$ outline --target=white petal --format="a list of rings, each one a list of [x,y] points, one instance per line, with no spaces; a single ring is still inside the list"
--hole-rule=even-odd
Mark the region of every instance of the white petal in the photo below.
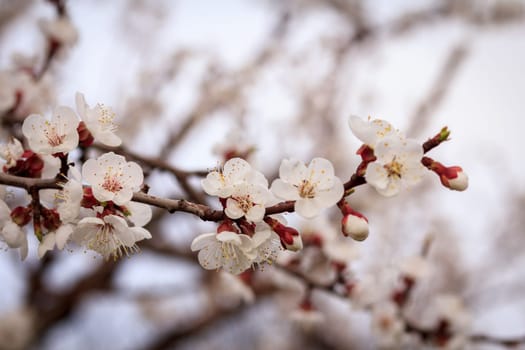
[[[368,165],[366,171],[365,178],[367,183],[371,185],[377,189],[384,189],[389,185],[388,177],[388,173],[386,169],[382,165],[377,162],[373,162]]]
[[[150,232],[142,227],[133,227],[129,229],[132,233],[133,233],[135,242],[136,241],[140,241],[146,239],[151,239],[152,237]]]
[[[349,119],[349,125],[352,132],[356,137],[364,143],[371,145],[373,142],[373,134],[370,125],[370,123],[366,121],[355,115],[351,115]]]
[[[104,189],[98,186],[92,186],[92,189],[93,195],[98,201],[103,202],[109,201],[115,199],[115,193]],[[126,203],[126,201],[124,201],[122,204]],[[120,205],[120,204],[115,202],[115,203]]]
[[[124,180],[127,186],[128,186],[137,191],[142,183],[143,183],[144,177],[142,169],[137,163],[133,162],[127,162],[123,168],[124,176]]]
[[[86,118],[87,110],[89,107],[86,102],[83,94],[79,92],[77,92],[75,96],[75,99],[77,111],[82,119],[84,119]]]
[[[98,133],[96,139],[103,144],[104,144],[111,147],[116,147],[121,146],[122,142],[121,138],[116,135],[112,132],[107,131],[105,132]]]
[[[127,207],[131,214],[128,218],[135,226],[139,226],[141,227],[146,225],[151,220],[152,216],[152,210],[150,206],[142,203],[132,202],[128,202]]]
[[[53,249],[55,245],[55,234],[53,233],[48,233],[43,237],[42,241],[39,245],[38,250],[38,256],[40,259],[44,256],[47,251],[53,250]]]
[[[343,197],[344,191],[344,186],[340,179],[334,176],[334,185],[331,189],[317,192],[315,197],[318,203],[322,205],[325,208],[331,207],[337,203]]]
[[[0,234],[2,235],[6,244],[11,248],[16,248],[20,247],[26,235],[25,234],[18,225],[11,221],[7,221],[4,225]]]
[[[56,238],[55,236],[56,241],[57,249],[62,250],[73,232],[74,226],[69,224],[66,225],[63,225],[58,228],[56,232]]]
[[[254,247],[256,247],[262,244],[268,240],[271,236],[272,232],[271,230],[260,230],[262,231],[258,231],[253,235],[252,240]]]
[[[133,192],[130,188],[124,187],[119,192],[115,193],[113,198],[112,200],[115,204],[120,205],[125,205],[131,200],[133,196]],[[95,196],[96,198],[100,200],[99,198]]]
[[[103,170],[95,159],[89,159],[83,164],[82,169],[82,178],[84,178],[89,184],[93,185],[97,184],[101,181],[104,174]]]
[[[265,212],[265,210],[264,206],[260,205],[254,205],[246,214],[246,219],[253,222],[259,222],[263,220]]]
[[[223,260],[222,256],[221,245],[217,243],[205,247],[199,251],[198,258],[200,265],[204,268],[208,270],[212,270],[220,268],[223,264]]]
[[[386,188],[376,188],[376,189],[380,194],[384,196],[389,197],[396,195],[400,192],[401,188],[401,186],[400,181],[394,180],[390,180],[389,183]]]
[[[239,158],[232,158],[225,163],[223,169],[223,173],[225,177],[230,179],[230,184],[236,184],[234,183],[245,181],[247,174],[252,170],[251,166],[248,162],[243,159]]]
[[[312,218],[318,215],[323,208],[315,198],[302,198],[297,200],[295,204],[295,211],[301,216],[305,218]]]
[[[219,194],[219,192],[224,186],[225,185],[222,177],[220,173],[216,171],[214,171],[207,174],[206,178],[201,180],[201,185],[204,191],[209,195],[215,196]]]
[[[298,160],[294,159],[283,159],[280,166],[279,171],[279,176],[283,181],[288,183],[297,185],[302,182],[303,179],[307,179],[308,175],[308,171],[304,163]]]
[[[274,195],[282,199],[287,200],[297,200],[301,198],[299,194],[298,189],[291,184],[284,181],[280,179],[277,179],[273,181],[270,189]]]
[[[191,247],[190,247],[192,251],[195,251],[200,250],[207,246],[211,243],[217,241],[216,237],[216,233],[207,233],[197,236],[192,242]]]
[[[237,245],[241,245],[242,243],[241,236],[246,236],[244,235],[240,235],[234,232],[226,231],[222,231],[224,232],[221,232],[216,235],[216,239],[221,242],[233,243],[233,244]]]
[[[226,214],[229,218],[236,219],[240,218],[245,215],[245,213],[239,206],[236,200],[232,199],[233,198],[228,198],[226,202],[226,206],[225,211]]]
[[[309,179],[314,182],[322,182],[332,178],[334,175],[334,169],[332,164],[329,160],[322,158],[315,158],[309,163],[308,169]]]

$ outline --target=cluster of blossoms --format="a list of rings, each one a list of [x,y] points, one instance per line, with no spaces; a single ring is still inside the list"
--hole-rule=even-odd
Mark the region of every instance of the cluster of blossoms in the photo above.
[[[271,263],[276,259],[279,250],[283,248],[294,251],[300,250],[303,246],[300,234],[294,229],[285,225],[283,219],[266,215],[266,206],[277,203],[278,199],[294,201],[294,209],[300,215],[308,219],[317,215],[324,209],[335,205],[342,197],[344,190],[342,182],[334,174],[333,166],[328,160],[320,158],[313,159],[308,166],[298,160],[284,159],[279,170],[280,178],[274,181],[270,187],[264,175],[251,167],[249,163],[240,158],[232,158],[225,163],[223,168],[210,172],[202,182],[202,186],[209,195],[218,196],[224,208],[226,218],[219,226],[216,233],[207,233],[197,237],[192,244],[192,250],[200,250],[198,255],[201,265],[207,269],[216,269],[222,267],[233,273],[240,273],[254,264]]]
[[[95,140],[109,146],[119,146],[122,140],[115,134],[114,114],[111,109],[99,104],[93,108],[88,107],[82,94],[76,93],[77,111],[82,121],[72,109],[64,106],[57,107],[50,119],[37,114],[28,115],[21,127],[30,149],[25,150],[21,142],[15,139],[0,147],[0,156],[5,162],[2,171],[11,175],[34,178],[57,178],[60,189],[43,190],[41,196],[34,197],[30,204],[12,209],[0,198],[0,219],[1,239],[11,248],[20,248],[23,259],[27,254],[27,237],[21,228],[33,220],[34,233],[40,241],[38,252],[40,257],[53,248],[63,249],[70,240],[88,249],[98,252],[105,258],[123,256],[136,250],[136,242],[152,236],[142,227],[150,221],[152,213],[149,206],[131,201],[134,192],[139,191],[144,179],[141,167],[133,162],[127,162],[123,156],[110,152],[84,162],[81,172],[68,162],[68,154],[79,146],[88,148]],[[47,200],[49,206],[42,205]]]
[[[269,187],[267,179],[242,158],[229,158],[221,169],[211,171],[201,183],[206,194],[219,197],[226,218],[218,226],[217,232],[204,234],[194,239],[191,248],[195,251],[199,250],[199,261],[205,269],[224,268],[233,273],[241,273],[254,264],[273,261],[281,248],[293,251],[301,250],[303,245],[301,235],[298,231],[285,225],[282,218],[274,218],[271,214],[275,212],[293,211],[302,217],[308,219],[318,216],[322,210],[337,205],[342,213],[342,233],[358,241],[366,239],[369,232],[368,219],[349,205],[345,198],[353,190],[351,180],[346,185],[336,176],[331,162],[322,158],[315,158],[307,165],[297,159],[283,159],[279,169],[279,177]],[[353,116],[349,120],[351,131],[364,143],[356,153],[363,159],[354,175],[375,188],[380,195],[394,196],[406,188],[416,185],[423,177],[427,168],[437,173],[445,187],[456,190],[465,190],[469,180],[460,167],[446,167],[430,158],[423,156],[425,151],[422,145],[415,140],[409,138],[384,120],[366,120]],[[447,139],[448,134],[445,129],[432,140],[438,144]]]

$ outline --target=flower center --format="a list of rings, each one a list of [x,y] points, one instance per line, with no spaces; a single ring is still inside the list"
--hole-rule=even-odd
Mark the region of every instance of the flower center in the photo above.
[[[109,108],[102,104],[97,104],[98,109],[99,111],[99,115],[98,122],[101,124],[102,128],[110,131],[114,131],[117,129],[117,125],[113,122],[116,116],[114,112]]]
[[[87,242],[86,247],[92,250],[96,251],[100,253],[107,258],[112,255],[115,260],[125,255],[128,256],[134,252],[138,251],[138,247],[134,245],[130,247],[124,245],[120,238],[116,235],[114,231],[114,227],[110,224],[100,225],[95,235],[90,238]]]
[[[390,163],[384,165],[384,167],[387,171],[388,175],[388,177],[393,177],[399,180],[402,176],[403,170],[403,164],[397,162],[395,156]]]
[[[57,130],[57,126],[50,123],[50,122],[46,121],[46,129],[44,130],[44,134],[50,146],[54,147],[58,146],[62,144],[65,137],[65,135],[59,135],[59,134]]]
[[[298,186],[299,194],[302,198],[310,198],[310,199],[315,197],[315,185],[311,182],[308,180],[304,179],[300,185]]]
[[[114,193],[119,191],[122,190],[123,186],[119,180],[119,178],[121,174],[112,172],[114,168],[110,167],[104,176],[104,180],[102,184],[102,188],[106,190]]]
[[[247,213],[254,205],[250,197],[250,195],[246,195],[244,196],[236,197],[232,197],[237,203],[239,207],[243,212]]]

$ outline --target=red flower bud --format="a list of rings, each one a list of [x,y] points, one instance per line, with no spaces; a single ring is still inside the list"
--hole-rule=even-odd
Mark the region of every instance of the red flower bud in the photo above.
[[[11,215],[11,219],[19,226],[24,226],[29,223],[32,217],[32,208],[30,207],[24,207],[20,206],[13,209],[10,215]]]
[[[298,251],[302,249],[303,245],[301,237],[298,231],[293,228],[284,225],[275,219],[268,217],[267,216],[264,220],[277,234],[280,237],[281,243],[285,249],[293,251]]]
[[[441,183],[446,187],[452,190],[463,191],[467,189],[468,185],[468,177],[461,167],[457,166],[453,166],[447,167],[440,163],[428,157],[423,157],[422,162],[427,168],[435,172],[440,178]]]

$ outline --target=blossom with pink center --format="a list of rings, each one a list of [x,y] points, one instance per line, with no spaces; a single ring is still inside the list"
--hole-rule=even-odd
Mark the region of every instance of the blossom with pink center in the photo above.
[[[281,164],[279,171],[280,178],[276,180],[272,183],[271,190],[275,196],[285,200],[291,200],[295,201],[295,211],[300,215],[306,218],[312,218],[319,214],[322,209],[330,207],[336,204],[342,197],[344,193],[344,186],[340,179],[334,175],[334,169],[330,161],[323,158],[314,158],[308,166],[298,160],[292,159],[284,159]]]
[[[64,106],[60,106],[55,109],[52,118],[49,120],[38,114],[32,114],[25,119],[22,128],[22,132],[27,139],[30,147],[35,153],[46,155],[58,153],[66,153],[76,148],[78,144],[79,140],[77,129],[79,121],[73,110]]]
[[[90,159],[84,163],[82,170],[82,176],[87,182],[91,184],[94,197],[100,202],[111,201],[118,205],[124,205],[131,200],[134,192],[138,191],[143,182],[144,176],[141,168],[136,162],[126,162],[125,158],[110,151],[96,159]]]
[[[83,94],[77,92],[76,97],[76,102],[77,110],[81,118],[85,123],[87,128],[91,133],[95,140],[112,147],[120,146],[122,140],[115,133],[117,126],[114,122],[115,114],[112,109],[101,104],[97,104],[94,108],[90,108],[86,102]]]

